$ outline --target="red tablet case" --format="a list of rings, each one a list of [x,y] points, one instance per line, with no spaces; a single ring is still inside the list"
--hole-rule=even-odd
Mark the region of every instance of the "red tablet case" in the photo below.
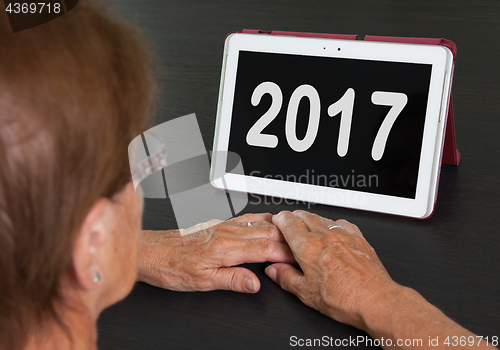
[[[460,154],[456,146],[456,141],[454,123],[453,109],[451,95],[451,86],[450,89],[450,98],[447,116],[447,122],[445,126],[445,137],[441,160],[442,164],[458,166],[460,161]],[[364,41],[390,42],[433,45],[438,45],[445,46],[450,49],[453,55],[453,59],[455,62],[457,49],[455,44],[451,40],[436,38],[415,38],[399,37],[371,36],[367,35],[364,39]],[[241,33],[277,35],[284,36],[309,37],[334,39],[353,40],[360,40],[358,35],[333,34],[317,33],[278,31],[268,31],[248,29],[243,29]]]

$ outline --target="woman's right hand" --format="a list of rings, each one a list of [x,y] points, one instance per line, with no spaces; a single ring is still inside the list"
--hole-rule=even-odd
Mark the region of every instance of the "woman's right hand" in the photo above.
[[[394,348],[415,349],[431,347],[429,342],[432,338],[437,344],[432,344],[432,349],[451,349],[445,342],[446,339],[475,339],[474,348],[495,349],[485,341],[479,342],[479,338],[450,319],[413,289],[403,287],[392,280],[373,249],[364,238],[357,226],[343,220],[334,221],[303,211],[293,212],[282,212],[274,216],[272,221],[282,232],[303,272],[286,263],[276,263],[266,268],[266,274],[284,289],[296,295],[307,305],[338,321],[352,325],[365,331],[378,340],[383,348],[390,349]],[[334,225],[330,230],[328,225]]]
[[[273,222],[282,232],[303,272],[288,264],[282,263],[273,264],[266,269],[266,274],[284,289],[296,295],[307,305],[339,321],[364,329],[364,311],[370,308],[375,299],[391,294],[398,294],[402,287],[393,281],[377,256],[374,250],[364,238],[357,226],[343,220],[333,221],[305,211],[297,211],[293,213],[285,211],[273,216]],[[327,227],[332,224],[338,226],[331,229]]]

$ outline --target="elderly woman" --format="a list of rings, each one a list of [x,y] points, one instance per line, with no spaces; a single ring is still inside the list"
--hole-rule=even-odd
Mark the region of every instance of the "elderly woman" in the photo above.
[[[141,237],[142,200],[135,192],[131,180],[127,153],[129,142],[144,129],[147,118],[151,113],[155,87],[151,71],[151,57],[143,39],[133,27],[107,14],[105,10],[82,1],[73,11],[51,22],[13,34],[3,14],[0,24],[0,209],[0,343],[1,349],[42,348],[96,347],[95,322],[101,310],[127,296],[136,280],[139,241]],[[259,281],[251,271],[240,268],[219,269],[222,263],[236,265],[246,261],[293,261],[293,257],[277,228],[272,225],[268,214],[235,219],[205,233],[189,236],[190,243],[202,240],[203,244],[191,245],[191,260],[187,259],[183,249],[184,243],[173,252],[168,248],[177,246],[178,231],[167,234],[144,232],[142,251],[147,254],[150,262],[140,264],[141,277],[148,282],[178,290],[230,289],[255,293],[259,288]],[[241,253],[225,258],[218,253],[221,247],[238,247]],[[165,270],[157,258],[168,255],[166,259],[177,267]],[[252,230],[239,222],[256,221]],[[155,255],[154,248],[161,244],[161,251]],[[175,259],[183,257],[182,264],[175,263]]]
[[[372,249],[355,226],[345,221],[333,221],[304,212],[272,214],[249,214],[186,236],[181,236],[178,231],[163,232],[141,231],[142,199],[135,193],[130,177],[127,151],[129,142],[144,129],[147,118],[151,115],[155,89],[151,71],[151,57],[143,39],[132,26],[107,14],[105,9],[80,0],[79,5],[67,14],[43,25],[13,35],[5,16],[0,16],[0,205],[0,349],[96,349],[96,321],[101,311],[126,296],[137,279],[162,287],[177,290],[203,290],[224,289],[252,293],[259,291],[260,282],[251,271],[235,266],[245,262],[275,261],[266,271],[267,275],[309,305],[338,320],[366,330],[374,337],[404,337],[471,334],[447,318],[415,292],[392,281]],[[247,225],[248,220],[256,223],[252,228]],[[291,265],[299,263],[301,272]]]

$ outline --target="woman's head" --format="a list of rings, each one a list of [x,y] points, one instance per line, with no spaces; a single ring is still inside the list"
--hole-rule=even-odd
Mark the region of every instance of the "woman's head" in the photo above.
[[[5,16],[0,17],[0,276],[0,346],[16,347],[22,344],[23,334],[50,318],[57,319],[57,305],[62,302],[63,284],[71,283],[77,288],[87,288],[85,270],[93,278],[100,273],[103,278],[94,284],[106,295],[106,303],[124,296],[135,279],[135,251],[140,227],[140,202],[129,183],[128,143],[143,130],[152,105],[155,87],[150,68],[150,56],[143,39],[131,25],[110,16],[104,8],[81,1],[72,11],[46,24],[13,34]],[[118,262],[111,259],[113,254],[121,259],[128,272],[131,264],[133,270],[121,280],[106,275],[106,270],[119,269]],[[116,282],[114,290],[107,282]]]

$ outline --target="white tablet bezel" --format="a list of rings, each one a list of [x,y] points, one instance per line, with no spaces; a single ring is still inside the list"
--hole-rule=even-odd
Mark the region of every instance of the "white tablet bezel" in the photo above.
[[[220,87],[210,180],[213,186],[217,188],[239,191],[300,201],[305,201],[417,218],[426,218],[432,213],[434,206],[441,159],[453,63],[451,51],[444,46],[372,42],[316,38],[310,38],[233,33],[226,39]],[[415,199],[404,198],[344,189],[324,187],[301,183],[281,181],[274,179],[247,176],[225,173],[226,159],[218,155],[228,151],[228,146],[239,50],[260,52],[305,55],[310,56],[346,58],[350,59],[431,64],[432,68],[428,100]],[[221,177],[214,174],[223,174],[224,185]]]

